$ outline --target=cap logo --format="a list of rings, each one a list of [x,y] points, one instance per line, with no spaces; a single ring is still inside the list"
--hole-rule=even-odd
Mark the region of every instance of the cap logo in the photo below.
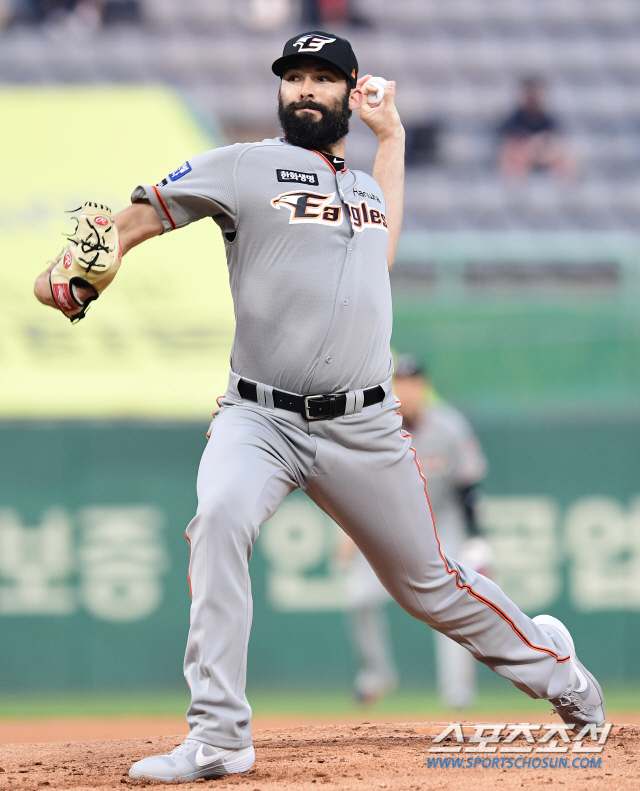
[[[352,69],[351,76],[354,80],[356,78],[356,74],[355,69]]]
[[[321,35],[303,35],[292,45],[299,48],[299,53],[317,52],[321,50],[323,46],[336,41],[336,38],[333,38]]]

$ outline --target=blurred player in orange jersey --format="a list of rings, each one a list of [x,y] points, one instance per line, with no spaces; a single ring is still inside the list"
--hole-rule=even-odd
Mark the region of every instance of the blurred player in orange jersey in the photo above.
[[[480,534],[475,513],[477,485],[487,472],[486,460],[466,418],[456,409],[438,398],[417,361],[410,354],[397,359],[393,391],[402,403],[403,429],[412,435],[412,440],[422,472],[425,477],[443,552],[480,572],[486,572],[491,556],[490,548]],[[397,686],[398,676],[394,662],[385,607],[390,598],[364,557],[347,537],[340,548],[340,560],[348,565],[347,584],[347,602],[352,636],[358,663],[355,685],[356,696],[363,702],[372,702]],[[444,704],[453,708],[465,708],[475,700],[476,663],[468,651],[444,635],[435,633],[438,690]]]

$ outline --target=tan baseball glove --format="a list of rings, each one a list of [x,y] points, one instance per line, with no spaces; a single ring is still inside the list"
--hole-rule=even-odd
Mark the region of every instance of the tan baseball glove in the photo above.
[[[61,312],[74,323],[84,318],[88,307],[113,280],[119,268],[121,260],[121,250],[117,229],[111,217],[111,210],[102,204],[87,202],[83,204],[80,217],[76,218],[77,226],[74,234],[54,261],[55,265],[49,274],[52,296]],[[83,297],[80,296],[78,289],[82,289]],[[86,297],[86,291],[92,292]]]

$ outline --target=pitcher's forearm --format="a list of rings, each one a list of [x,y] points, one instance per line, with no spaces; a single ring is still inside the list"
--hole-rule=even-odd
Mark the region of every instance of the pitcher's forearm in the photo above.
[[[57,306],[53,298],[51,290],[49,275],[51,271],[54,267],[56,263],[52,263],[44,272],[39,275],[35,282],[34,289],[34,293],[37,299],[43,304],[57,309]]]
[[[154,208],[148,203],[133,203],[114,217],[114,221],[118,231],[123,256],[134,247],[155,236],[162,234],[163,230],[162,222]]]
[[[386,136],[379,139],[379,146],[373,170],[373,177],[380,184],[385,198],[386,208],[386,217],[389,235],[387,258],[389,269],[393,266],[399,241],[403,217],[404,193],[404,169],[405,135],[404,129],[401,125]]]

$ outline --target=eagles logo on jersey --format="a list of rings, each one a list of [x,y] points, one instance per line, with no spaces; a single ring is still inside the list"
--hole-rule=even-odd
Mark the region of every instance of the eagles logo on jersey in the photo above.
[[[376,228],[388,231],[387,221],[384,213],[368,205],[365,200],[358,205],[351,204],[345,201],[347,207],[346,211],[351,219],[353,229],[357,232],[361,232],[366,228]]]
[[[292,191],[281,194],[270,201],[275,210],[285,206],[291,213],[288,224],[303,223],[337,224],[341,221],[342,213],[342,207],[338,205],[329,205],[335,196],[335,192],[327,195],[314,192],[302,191]]]

